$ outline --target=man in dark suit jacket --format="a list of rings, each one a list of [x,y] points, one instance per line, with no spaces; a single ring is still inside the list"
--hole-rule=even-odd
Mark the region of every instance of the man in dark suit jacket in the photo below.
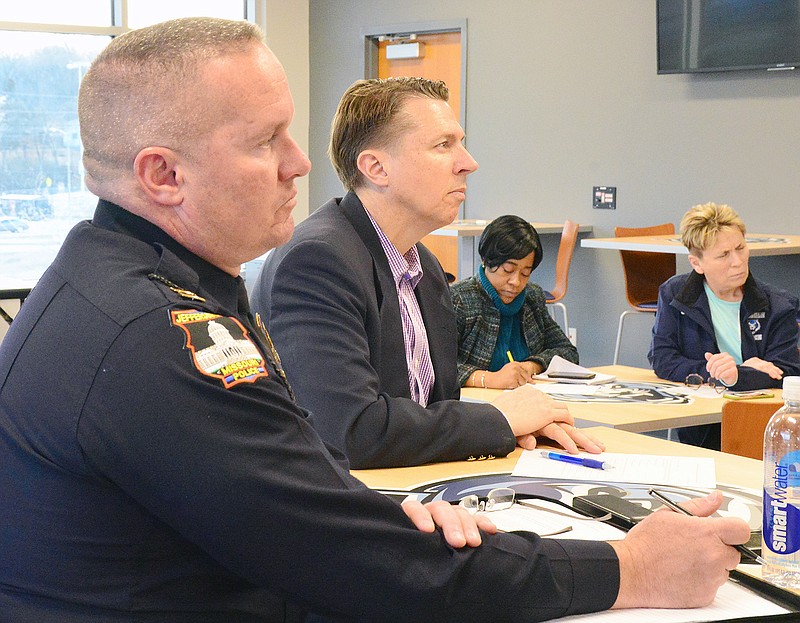
[[[343,198],[329,201],[297,227],[292,240],[269,256],[253,292],[252,307],[264,317],[300,404],[316,414],[315,425],[323,438],[344,451],[355,468],[382,467],[506,455],[518,444],[533,448],[536,434],[550,436],[574,453],[579,443],[591,452],[602,449],[573,427],[567,408],[527,385],[498,398],[493,405],[460,402],[456,364],[458,337],[446,279],[437,260],[418,240],[455,219],[464,197],[467,175],[478,167],[462,143],[464,134],[448,104],[445,84],[415,79],[359,81],[345,93],[334,121],[330,153],[342,181],[349,191]],[[413,268],[421,268],[422,276],[412,290],[423,322],[402,321],[400,283]],[[434,377],[420,390],[415,386],[417,358],[410,354],[421,339],[424,349],[420,375]]]

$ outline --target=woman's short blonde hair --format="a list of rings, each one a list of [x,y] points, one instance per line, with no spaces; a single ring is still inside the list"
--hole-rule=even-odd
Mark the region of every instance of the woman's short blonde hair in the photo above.
[[[736,212],[729,206],[724,204],[707,203],[693,206],[683,217],[680,224],[681,241],[691,254],[697,256],[702,256],[702,252],[714,245],[717,235],[721,230],[731,228],[738,229],[744,237],[746,228],[744,223]]]

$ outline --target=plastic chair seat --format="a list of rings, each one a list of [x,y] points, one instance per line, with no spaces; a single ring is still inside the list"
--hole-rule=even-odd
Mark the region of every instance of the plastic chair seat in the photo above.
[[[654,314],[657,310],[658,290],[661,284],[676,274],[676,258],[674,254],[633,251],[620,251],[625,279],[626,297],[631,308],[620,313],[613,360],[614,365],[618,364],[625,319],[631,314],[642,313]],[[671,222],[650,227],[636,228],[615,227],[615,237],[623,237],[674,234],[676,229]]]

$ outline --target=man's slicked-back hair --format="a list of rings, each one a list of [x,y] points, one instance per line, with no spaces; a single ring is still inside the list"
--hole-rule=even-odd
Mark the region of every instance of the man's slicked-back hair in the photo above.
[[[363,185],[364,179],[357,165],[358,155],[366,149],[386,147],[399,138],[413,123],[412,119],[400,121],[396,115],[407,99],[415,97],[448,101],[449,91],[444,82],[415,77],[399,77],[395,78],[360,80],[349,87],[340,100],[332,124],[328,154],[335,169],[345,188],[352,191]]]

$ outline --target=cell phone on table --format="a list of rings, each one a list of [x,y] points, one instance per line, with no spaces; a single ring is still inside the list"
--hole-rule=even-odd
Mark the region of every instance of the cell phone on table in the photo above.
[[[774,392],[767,390],[747,390],[745,391],[727,391],[723,393],[723,397],[732,400],[748,400],[762,398],[770,398],[774,397]]]
[[[628,530],[653,511],[641,505],[611,494],[592,494],[581,496],[575,496],[572,501],[572,507],[590,516],[599,517],[609,514],[610,516],[607,522],[624,530]]]
[[[548,378],[556,379],[560,378],[567,379],[582,380],[586,380],[593,379],[597,374],[593,372],[569,371],[562,371],[560,372],[551,372],[546,374]]]

